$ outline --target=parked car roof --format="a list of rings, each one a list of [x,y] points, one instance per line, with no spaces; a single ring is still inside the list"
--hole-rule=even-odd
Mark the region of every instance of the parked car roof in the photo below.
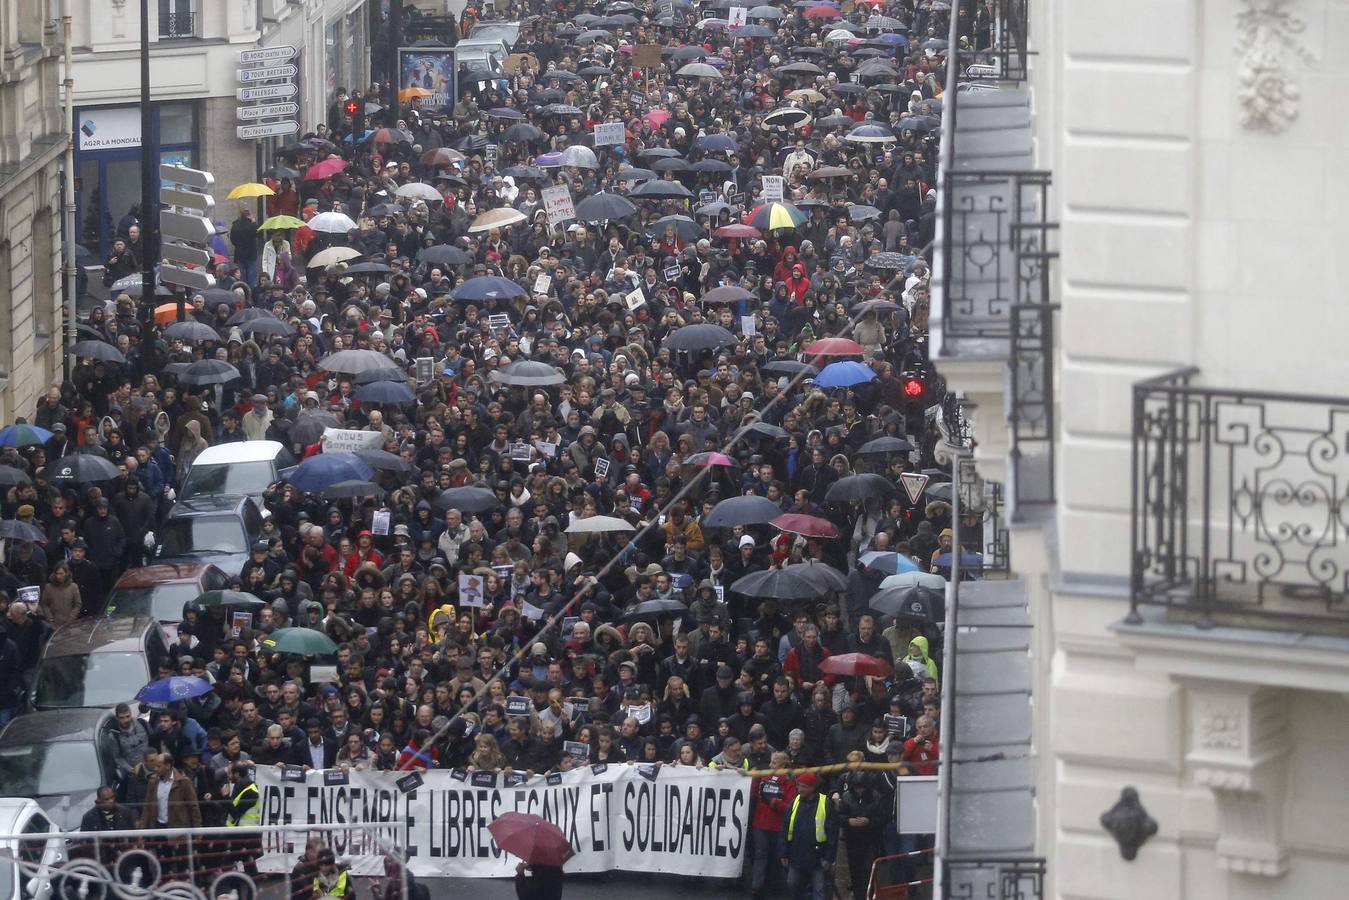
[[[141,641],[148,628],[158,627],[157,621],[145,615],[125,618],[90,617],[78,620],[60,628],[53,634],[47,646],[44,658],[81,655],[93,652],[128,652],[142,650]]]
[[[213,566],[209,563],[185,562],[177,563],[156,564],[127,570],[117,581],[114,588],[134,588],[151,587],[163,584],[196,582]]]
[[[50,742],[92,740],[97,737],[99,730],[112,720],[112,710],[96,708],[67,708],[66,709],[34,712],[12,719],[0,734],[0,747]]]
[[[249,440],[219,444],[206,448],[193,460],[193,465],[206,465],[263,461],[270,461],[287,450],[281,442],[262,440]]]

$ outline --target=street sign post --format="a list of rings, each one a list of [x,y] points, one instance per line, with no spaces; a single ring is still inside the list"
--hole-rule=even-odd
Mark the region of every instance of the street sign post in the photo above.
[[[261,180],[264,167],[264,150],[262,142],[274,138],[299,133],[299,103],[289,99],[299,95],[296,80],[299,68],[290,61],[298,56],[298,48],[291,45],[280,45],[239,51],[237,77],[239,86],[235,94],[240,103],[235,115],[242,124],[236,127],[237,139],[255,141],[256,177]],[[259,200],[259,216],[263,202]]]
[[[293,82],[280,83],[241,88],[236,91],[236,96],[238,100],[246,102],[250,101],[283,99],[295,96],[298,92],[298,87]]]
[[[276,66],[271,66],[249,69],[237,69],[237,78],[240,83],[251,83],[293,77],[298,73],[297,67],[290,64]]]
[[[160,165],[160,179],[168,186],[161,189],[160,200],[170,206],[159,213],[162,242],[159,278],[162,283],[198,290],[214,287],[216,279],[202,268],[187,268],[207,265],[212,257],[207,244],[216,231],[210,215],[216,203],[209,192],[214,184],[214,177],[208,172],[177,165]],[[180,294],[178,316],[181,321],[184,312],[183,299]]]
[[[255,140],[268,137],[288,135],[297,133],[299,129],[298,123],[294,121],[283,121],[257,125],[236,126],[236,133],[239,138],[245,140]]]
[[[247,121],[277,117],[293,117],[299,114],[299,105],[294,102],[283,102],[247,107],[238,107],[237,116],[240,120]]]
[[[295,46],[285,45],[277,46],[241,51],[239,55],[239,63],[246,65],[268,63],[274,64],[283,63],[291,59],[299,52]]]

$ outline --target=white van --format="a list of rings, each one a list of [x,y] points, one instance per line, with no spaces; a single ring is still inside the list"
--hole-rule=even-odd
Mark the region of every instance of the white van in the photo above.
[[[184,500],[202,496],[227,495],[242,495],[250,497],[261,507],[263,495],[269,485],[283,478],[296,463],[290,452],[278,441],[250,440],[213,445],[207,448],[195,459],[181,487],[178,498]]]
[[[23,798],[0,798],[0,837],[0,877],[0,900],[49,900],[52,894],[51,879],[53,869],[66,861],[66,842],[61,832],[51,821],[35,801]]]

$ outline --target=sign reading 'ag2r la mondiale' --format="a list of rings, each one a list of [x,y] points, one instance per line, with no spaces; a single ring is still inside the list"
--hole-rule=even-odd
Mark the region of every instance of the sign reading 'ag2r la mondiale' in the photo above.
[[[513,875],[517,859],[496,846],[487,826],[503,813],[515,811],[539,814],[561,828],[576,855],[567,863],[568,872],[598,872],[616,869],[636,869],[697,876],[734,877],[741,871],[749,822],[749,779],[728,771],[663,766],[658,768],[618,765],[590,767],[525,780],[524,774],[435,770],[423,773],[422,783],[406,793],[396,784],[403,773],[351,772],[347,785],[328,785],[320,772],[309,772],[303,782],[285,780],[276,770],[258,769],[263,824],[294,825],[294,833],[267,835],[262,869],[287,872],[304,845],[306,826],[321,824],[385,824],[389,827],[324,833],[335,852],[352,860],[354,874],[382,874],[382,856],[392,847],[407,857],[417,876],[502,877]]]

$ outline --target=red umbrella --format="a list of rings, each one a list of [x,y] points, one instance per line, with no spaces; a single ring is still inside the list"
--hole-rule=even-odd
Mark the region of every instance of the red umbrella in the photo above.
[[[837,18],[842,16],[841,10],[828,5],[820,5],[807,8],[804,14],[806,18],[816,18],[820,19]]]
[[[888,677],[892,671],[890,666],[884,661],[865,653],[845,653],[828,657],[819,664],[820,671],[829,674],[849,676],[865,676]]]
[[[823,538],[837,538],[839,534],[837,529],[833,523],[825,519],[805,514],[793,513],[784,513],[771,520],[771,524],[783,531],[808,537]]]
[[[853,340],[842,338],[824,338],[810,344],[803,349],[803,355],[808,357],[817,356],[861,356],[864,352],[862,346]]]
[[[517,812],[506,812],[487,826],[498,846],[503,850],[519,857],[531,865],[562,867],[574,852],[567,839],[559,827],[537,815]]]
[[[756,238],[762,234],[758,229],[748,225],[742,224],[732,224],[717,228],[713,233],[715,237],[728,238]]]
[[[348,164],[346,160],[333,158],[324,160],[312,166],[305,173],[302,179],[307,181],[322,180],[331,177],[344,171]]]

